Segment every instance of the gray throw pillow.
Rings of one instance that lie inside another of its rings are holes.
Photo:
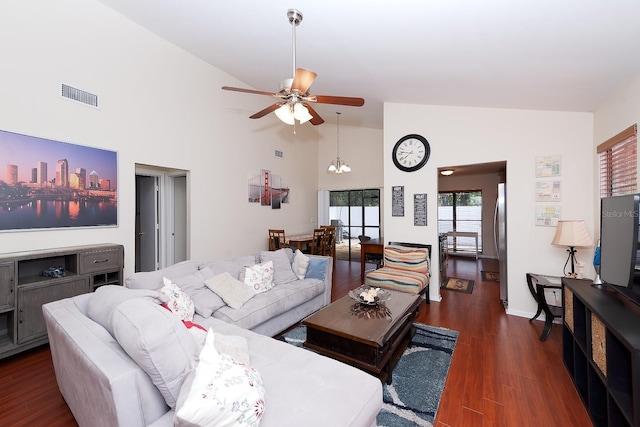
[[[199,350],[194,338],[179,318],[165,308],[142,299],[126,301],[118,306],[113,313],[113,324],[116,340],[125,351],[149,376],[160,392],[169,407],[175,408],[177,399],[184,380],[190,369],[194,366]]]
[[[186,294],[190,296],[194,304],[196,313],[206,318],[211,316],[217,310],[225,305],[224,301],[216,294],[209,289],[205,284],[205,280],[209,279],[215,276],[213,272],[208,266],[194,273],[183,277],[178,278],[174,281]]]
[[[112,316],[115,309],[122,303],[130,299],[140,298],[148,300],[157,305],[167,302],[168,298],[157,290],[137,289],[131,289],[116,285],[106,285],[97,288],[94,294],[88,303],[87,310],[87,315],[90,319],[104,327],[113,336],[115,336],[112,325]]]
[[[298,279],[294,273],[291,266],[292,259],[290,260],[287,250],[283,249],[275,251],[261,251],[261,260],[263,263],[267,261],[272,261],[274,269],[274,279],[273,281],[275,285],[290,283]],[[291,252],[290,248],[288,251]]]

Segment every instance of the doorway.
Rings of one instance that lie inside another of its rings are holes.
[[[360,261],[360,243],[359,236],[367,236],[373,239],[380,238],[380,189],[330,191],[329,198],[329,216],[331,225],[337,226],[336,251],[336,258],[351,261]]]
[[[453,277],[474,280],[481,280],[481,274],[490,273],[483,270],[483,260],[498,260],[498,266],[492,277],[499,277],[500,297],[504,305],[507,306],[506,209],[506,161],[443,167],[438,169],[438,219],[441,248],[446,254],[444,266],[451,265],[447,260],[461,257],[477,267],[472,270],[465,270],[466,277],[457,277],[463,273],[440,267],[441,280],[449,275],[458,273]],[[454,171],[446,175],[440,172]],[[478,242],[474,242],[477,236]]]
[[[135,185],[136,193],[135,244],[135,272],[152,271],[186,260],[189,256],[188,225],[188,171],[144,165],[136,165]]]

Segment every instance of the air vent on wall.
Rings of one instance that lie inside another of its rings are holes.
[[[94,94],[72,87],[65,84],[61,84],[61,96],[68,99],[98,108],[98,96]]]
[[[277,157],[282,158],[284,157],[284,155],[283,151],[279,150],[275,150],[274,154],[276,158]]]

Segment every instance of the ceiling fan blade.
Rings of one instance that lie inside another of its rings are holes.
[[[349,97],[336,96],[318,95],[314,95],[317,103],[330,104],[340,105],[353,106],[359,107],[364,105],[365,101],[363,98]]]
[[[263,117],[268,114],[278,109],[282,104],[280,103],[276,103],[250,116],[251,119],[257,119]]]
[[[316,111],[307,103],[303,103],[304,106],[308,109],[310,114],[312,115],[312,119],[309,120],[312,125],[319,125],[323,123],[324,123],[324,121]]]
[[[291,93],[295,90],[302,94],[306,94],[317,75],[315,72],[302,68],[297,68],[293,81],[291,85]]]
[[[271,92],[261,91],[249,89],[240,88],[227,86],[223,86],[222,89],[225,90],[240,92],[254,94],[265,95],[270,96],[279,97],[279,95],[275,93]]]

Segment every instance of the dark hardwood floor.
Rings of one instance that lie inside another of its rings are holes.
[[[424,323],[456,330],[460,332],[448,377],[436,418],[435,426],[592,426],[591,422],[562,362],[561,331],[560,325],[554,325],[547,342],[537,340],[544,324],[540,321],[529,322],[526,318],[506,315],[499,299],[498,283],[481,281],[481,270],[498,271],[496,261],[452,257],[449,261],[447,276],[475,280],[473,294],[442,290],[442,301],[421,305],[418,321]],[[19,355],[0,361],[0,425],[15,426],[77,426],[57,387],[48,346],[42,346]],[[359,285],[360,267],[358,263],[337,260],[334,274],[333,299],[340,298]],[[522,286],[527,287],[523,276]]]

